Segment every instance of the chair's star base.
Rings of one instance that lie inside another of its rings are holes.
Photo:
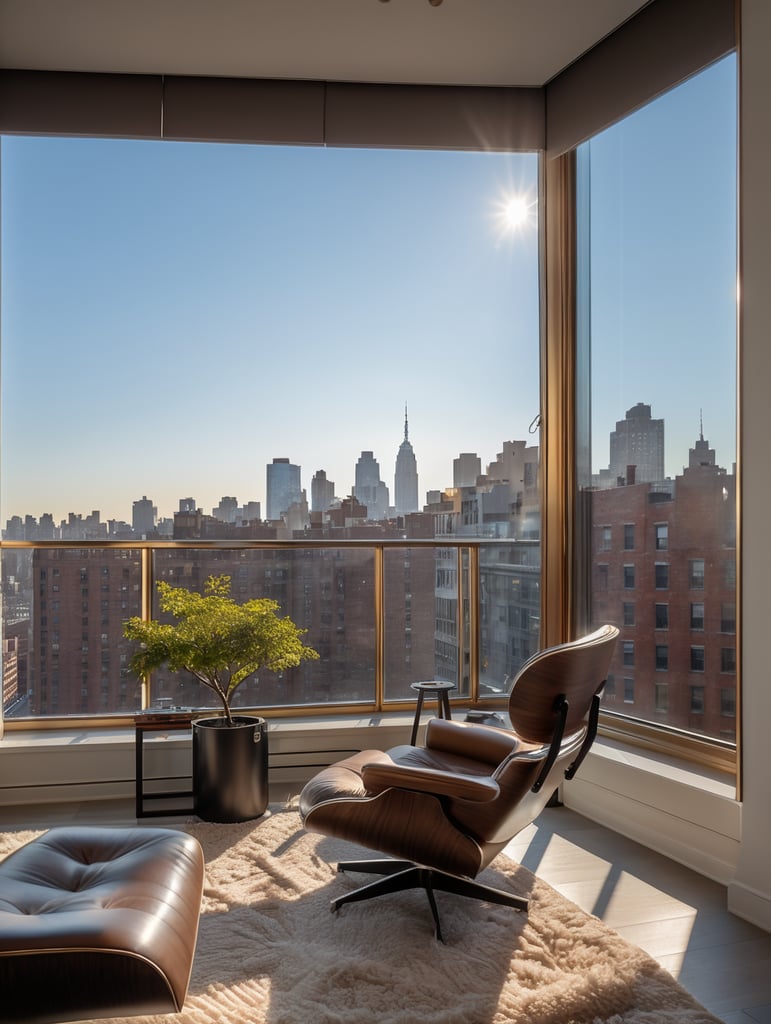
[[[420,866],[408,861],[389,859],[344,862],[338,863],[338,872],[358,872],[385,876],[331,901],[331,911],[336,912],[345,904],[366,900],[383,895],[422,887],[426,893],[435,923],[435,934],[439,942],[443,940],[434,891],[437,890],[510,907],[518,911],[528,912],[528,899],[484,885],[471,879]]]

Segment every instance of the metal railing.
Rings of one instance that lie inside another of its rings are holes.
[[[313,647],[321,635],[333,634],[328,669],[341,662],[352,629],[356,643],[368,649],[367,693],[343,694],[336,700],[331,684],[323,698],[310,691],[308,699],[258,704],[261,714],[281,716],[398,710],[415,706],[409,682],[425,677],[430,653],[436,678],[439,661],[442,679],[454,663],[455,703],[504,702],[506,677],[516,666],[493,638],[498,625],[509,637],[514,619],[522,638],[520,662],[538,645],[540,576],[538,541],[447,536],[430,538],[304,538],[289,540],[148,540],[2,541],[5,637],[23,637],[23,616],[13,621],[14,608],[30,607],[27,635],[27,709],[10,707],[4,721],[9,728],[51,727],[62,723],[115,724],[154,703],[158,691],[142,682],[131,708],[85,708],[107,664],[112,675],[102,678],[103,699],[111,698],[116,686],[115,654],[121,619],[137,613],[148,620],[155,612],[155,584],[159,578],[173,579],[181,585],[200,586],[206,575],[229,573],[247,596],[278,596],[283,612],[302,625],[313,624],[306,640]],[[57,695],[62,687],[83,688],[83,713],[57,714],[50,698],[54,678]],[[438,609],[448,604],[455,610],[443,640]],[[319,626],[319,616],[347,615],[349,624]],[[406,665],[393,669],[399,642],[407,644]],[[412,644],[420,653],[413,678],[409,679]],[[497,671],[491,661],[508,664],[507,673]],[[8,705],[10,684],[5,685],[3,704]],[[442,660],[439,652],[450,648],[452,657]],[[101,647],[101,668],[93,647]],[[39,700],[45,685],[48,704]],[[47,710],[30,713],[33,704]],[[326,600],[330,611],[319,611]]]

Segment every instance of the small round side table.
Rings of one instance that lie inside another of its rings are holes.
[[[441,681],[420,681],[409,684],[418,694],[415,715],[410,743],[415,746],[425,696],[435,697],[437,701],[437,717],[450,720],[451,716],[449,701],[449,692],[457,687],[454,683]]]

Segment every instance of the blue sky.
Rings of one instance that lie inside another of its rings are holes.
[[[729,470],[736,458],[736,91],[736,62],[732,55],[589,142],[591,170],[592,324],[594,469],[608,465],[608,435],[629,408],[641,401],[652,405],[652,416],[665,419],[666,472],[671,476],[681,472],[699,432],[700,413],[703,409],[704,436],[716,451],[717,463]]]
[[[452,484],[452,459],[461,451],[476,451],[487,464],[506,440],[523,437],[538,408],[537,230],[534,222],[516,234],[501,231],[500,202],[514,190],[536,199],[537,162],[534,156],[356,151],[163,143],[5,138],[3,142],[3,339],[4,406],[3,515],[102,511],[104,517],[130,518],[131,501],[146,493],[167,516],[189,494],[207,511],[225,494],[264,501],[265,465],[277,456],[300,464],[308,493],[313,472],[323,467],[342,497],[350,492],[359,453],[372,450],[391,489],[406,401],[422,491]]]
[[[130,519],[132,501],[146,494],[170,517],[180,497],[193,496],[207,513],[225,495],[265,502],[265,466],[276,456],[299,463],[309,496],[312,473],[323,467],[342,498],[351,491],[358,454],[372,449],[393,497],[393,471],[407,405],[421,493],[451,485],[453,457],[474,450],[486,466],[507,440],[524,439],[538,409],[537,159],[532,155],[347,150],[5,137],[2,141],[2,517],[101,510],[104,518]],[[597,372],[594,404],[595,468],[608,465],[607,435],[629,406],[644,400],[667,422],[667,471],[679,473],[698,431],[699,411],[703,406],[705,433],[725,466],[734,461],[732,332],[735,325],[735,211],[731,206],[735,121],[730,95],[731,59],[592,142],[593,342]],[[515,232],[503,230],[500,213],[505,197],[525,193],[533,204],[529,223]]]

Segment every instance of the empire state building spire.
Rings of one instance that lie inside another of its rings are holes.
[[[395,507],[397,515],[405,515],[419,510],[418,497],[418,478],[416,460],[412,446],[409,440],[407,406],[405,402],[404,433],[404,439],[399,448],[396,460],[395,475]]]

